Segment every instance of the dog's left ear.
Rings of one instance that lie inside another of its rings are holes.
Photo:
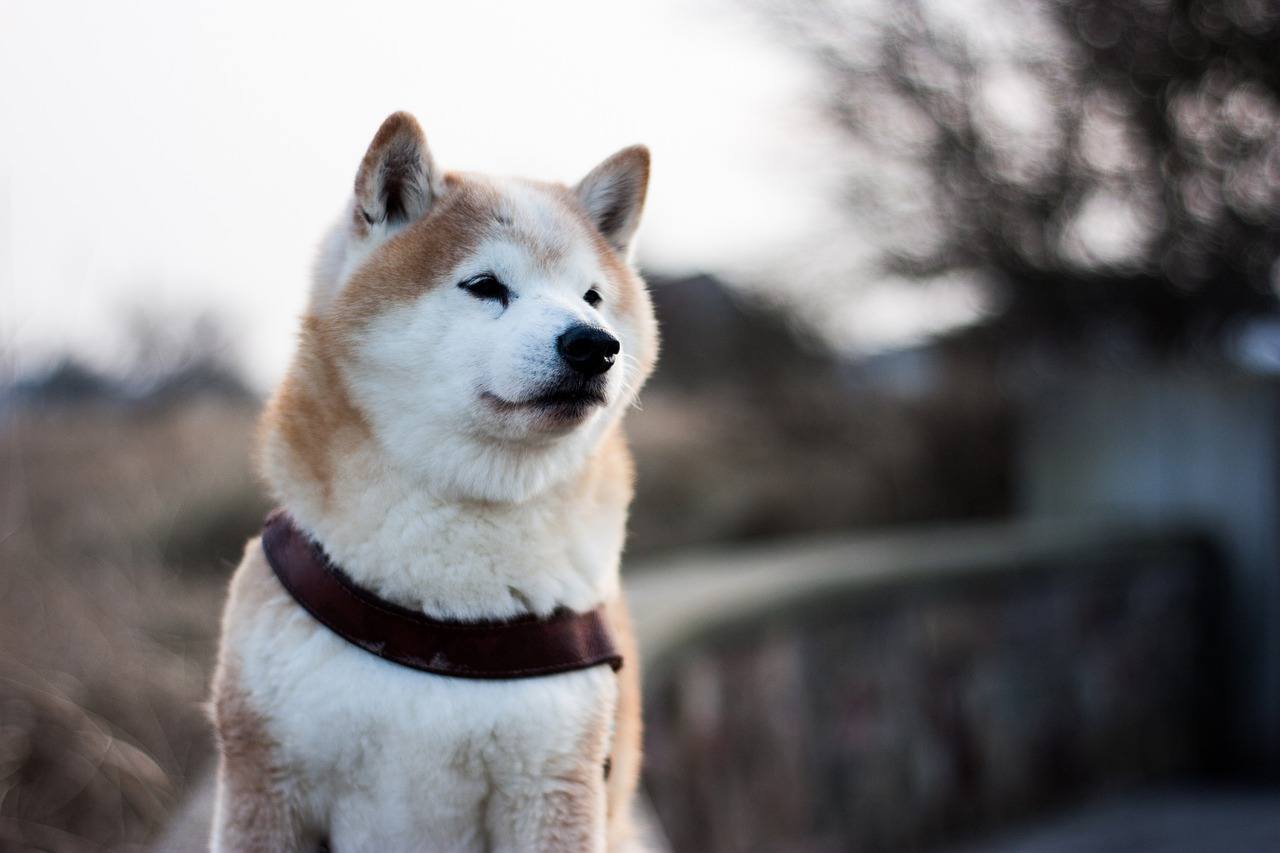
[[[576,185],[575,193],[591,221],[611,245],[625,257],[629,252],[640,218],[647,191],[650,163],[649,149],[642,145],[635,145],[619,151],[597,166]]]
[[[365,232],[380,227],[392,230],[417,220],[426,214],[443,191],[442,180],[429,152],[423,131],[414,117],[407,112],[397,112],[387,118],[376,133],[359,167],[355,181],[355,227]]]

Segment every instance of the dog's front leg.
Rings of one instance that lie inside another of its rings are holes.
[[[491,852],[496,853],[528,853],[532,851],[579,851],[598,853],[606,849],[606,800],[603,776],[599,764],[589,765],[579,759],[574,765],[539,779],[526,778],[515,786],[495,791],[489,803],[487,822]]]
[[[269,768],[233,749],[225,749],[219,764],[217,791],[210,849],[215,853],[298,853],[316,849],[315,840],[304,837],[302,822],[285,791]]]
[[[224,757],[219,769],[218,786],[210,846],[212,853],[294,853],[312,849],[314,845],[304,840],[300,821],[281,791],[269,789],[267,780],[250,781],[256,768],[240,766]]]
[[[315,845],[305,837],[295,797],[290,796],[277,745],[268,735],[263,718],[254,710],[234,678],[233,668],[222,665],[215,679],[214,716],[220,750],[214,818],[209,848],[216,853],[279,852],[284,853],[314,849]]]

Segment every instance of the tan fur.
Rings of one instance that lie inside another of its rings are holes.
[[[286,769],[281,763],[278,746],[268,731],[267,717],[255,706],[239,681],[239,663],[227,650],[231,644],[222,643],[213,681],[212,711],[219,750],[218,783],[219,796],[218,811],[230,819],[216,821],[231,834],[222,838],[225,848],[256,853],[300,849],[304,829],[295,804],[288,802],[278,781]],[[241,566],[235,575],[223,619],[224,638],[247,629],[250,617],[274,598],[278,603],[282,592],[270,574],[259,538],[249,542]]]
[[[561,185],[545,184],[545,188],[559,197],[567,209],[572,212],[591,241],[599,260],[607,272],[609,277],[618,287],[618,308],[624,313],[631,313],[635,308],[637,299],[644,293],[644,286],[639,278],[624,261],[598,230],[593,225],[572,189]]]
[[[611,850],[632,833],[631,806],[639,780],[642,752],[642,705],[639,650],[625,597],[619,596],[606,603],[606,617],[625,662],[618,674],[619,690],[612,728],[612,740],[608,756],[609,770],[606,786],[609,842]],[[592,492],[596,499],[605,503],[616,500],[621,493],[629,501],[634,485],[634,463],[621,426],[617,425],[604,440],[600,449],[580,481],[580,488]]]
[[[222,839],[228,849],[269,852],[295,849],[300,845],[301,827],[296,812],[285,799],[282,791],[275,781],[280,771],[275,758],[277,747],[267,733],[265,719],[250,705],[247,695],[239,688],[233,667],[224,667],[215,690],[215,711],[220,752],[219,785],[223,800],[218,807],[231,818],[223,823],[233,835]]]
[[[565,772],[552,775],[559,784],[547,798],[549,802],[549,817],[541,834],[542,849],[555,850],[589,850],[592,840],[591,829],[595,824],[594,817],[604,804],[600,802],[603,792],[600,784],[609,728],[607,720],[601,717],[584,738],[578,760]]]
[[[278,430],[302,468],[294,475],[316,482],[327,502],[329,496],[333,454],[370,435],[370,429],[364,417],[352,402],[339,369],[340,340],[328,330],[326,323],[319,317],[309,315],[303,318],[299,353],[294,365],[266,409],[260,429],[263,440],[270,431]]]
[[[426,218],[390,240],[352,278],[337,303],[323,314],[304,315],[296,361],[265,412],[261,432],[263,436],[277,429],[304,470],[297,473],[316,482],[327,499],[332,468],[331,456],[349,446],[351,439],[369,436],[367,421],[351,401],[339,367],[346,356],[352,338],[370,320],[392,303],[410,301],[441,281],[443,276],[465,257],[483,237],[490,217],[486,189],[449,175],[450,192]]]
[[[341,335],[348,335],[357,331],[369,320],[392,305],[415,300],[426,290],[441,283],[444,276],[471,253],[477,245],[496,225],[494,214],[497,195],[478,181],[451,174],[446,182],[450,189],[423,219],[412,224],[390,239],[354,274],[331,313],[329,331]]]
[[[381,209],[383,199],[380,192],[390,182],[398,186],[412,185],[417,187],[425,177],[425,193],[412,193],[413,210],[400,212],[415,218],[430,206],[440,187],[435,168],[421,128],[413,116],[404,112],[396,112],[383,122],[362,159],[354,183],[355,206],[352,211],[352,232],[365,237],[371,230],[370,214],[376,211],[382,219],[389,212]]]
[[[542,821],[535,827],[522,827],[512,824],[512,816],[520,814],[519,804],[500,797],[490,804],[493,825],[499,827],[498,838],[492,839],[500,849],[522,849],[556,851],[581,851],[597,849],[593,827],[597,826],[597,819],[606,809],[604,786],[601,784],[611,724],[602,713],[583,737],[577,754],[569,759],[541,769],[541,773],[551,786],[540,795],[544,806]]]
[[[640,774],[642,751],[642,706],[639,653],[625,598],[619,597],[607,604],[607,617],[625,661],[624,668],[618,673],[619,689],[609,761],[610,771],[606,784],[609,846],[613,849],[632,834],[631,809]]]

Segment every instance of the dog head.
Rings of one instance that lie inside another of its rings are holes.
[[[601,163],[574,187],[468,174],[444,174],[436,167],[416,120],[399,112],[383,122],[359,167],[349,208],[321,250],[300,356],[326,365],[385,454],[401,468],[457,495],[492,500],[519,500],[578,470],[636,395],[656,358],[657,337],[650,299],[628,259],[646,193],[650,157],[645,147],[626,148]]]

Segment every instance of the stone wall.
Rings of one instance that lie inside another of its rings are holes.
[[[658,816],[676,851],[782,851],[919,850],[991,829],[1092,794],[1205,772],[1213,762],[1222,703],[1215,665],[1216,570],[1207,550],[1188,537],[1101,536],[1074,545],[1068,535],[1049,548],[1009,549],[1005,559],[992,560],[989,536],[979,548],[935,546],[930,568],[895,572],[881,547],[882,571],[853,573],[844,587],[828,579],[810,596],[795,591],[772,607],[767,598],[733,616],[713,619],[665,644],[649,640],[646,783]],[[780,551],[777,573],[786,576],[787,564]],[[644,607],[656,610],[652,593]],[[732,568],[721,579],[732,585]]]

